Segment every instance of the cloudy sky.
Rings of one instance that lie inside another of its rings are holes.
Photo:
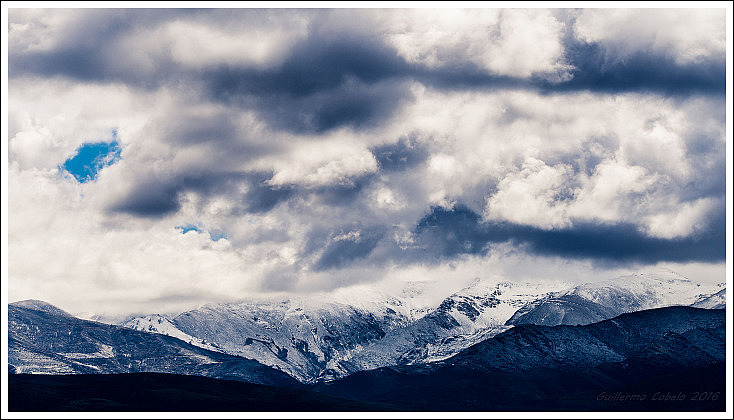
[[[473,277],[584,282],[664,266],[701,281],[724,281],[726,250],[726,9],[471,9],[270,10],[266,9],[10,9],[8,16],[8,299],[44,298],[74,313],[168,312],[261,294],[322,292],[351,285],[429,279],[458,284]]]

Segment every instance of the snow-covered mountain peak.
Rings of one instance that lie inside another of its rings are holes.
[[[636,276],[641,276],[645,277],[654,278],[665,281],[690,281],[687,277],[680,274],[666,267],[658,267],[649,269],[643,272],[639,272],[634,274]]]
[[[558,283],[525,281],[515,282],[475,279],[466,287],[453,294],[444,300],[439,307],[447,309],[451,316],[458,321],[466,333],[472,333],[485,328],[502,326],[519,308],[530,302],[548,295],[561,288],[571,286],[563,281]]]
[[[692,306],[699,308],[710,309],[726,309],[726,288],[725,288],[712,295],[703,297],[693,304]]]
[[[587,283],[566,289],[530,303],[519,310],[507,322],[512,325],[527,324],[554,325],[561,324],[586,324],[603,320],[625,313],[668,306],[682,305],[688,306],[717,291],[718,287],[714,284],[694,282],[679,274],[669,270],[658,270],[652,272],[640,273]]]
[[[72,315],[61,309],[45,301],[32,299],[18,301],[8,304],[12,306],[28,309],[37,310],[50,313],[55,315],[66,316],[71,317]]]
[[[702,297],[718,291],[714,284],[697,283],[693,282],[686,277],[670,270],[660,269],[652,272],[639,273],[610,279],[587,283],[568,289],[559,293],[560,296],[573,294],[603,305],[611,307],[618,307],[622,312],[674,305],[690,305]]]

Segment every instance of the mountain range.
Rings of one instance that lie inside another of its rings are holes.
[[[169,335],[208,349],[251,358],[284,371],[305,383],[336,379],[357,371],[395,364],[435,360],[448,357],[475,343],[507,329],[503,322],[526,303],[545,295],[550,289],[546,286],[531,283],[485,282],[476,280],[436,303],[425,298],[426,289],[432,286],[421,282],[409,282],[395,294],[362,289],[352,293],[329,294],[279,300],[254,300],[231,303],[206,305],[171,318],[156,314],[133,318],[122,323],[126,327]]]
[[[392,366],[358,372],[337,380],[306,385],[300,384],[283,373],[248,359],[209,352],[173,338],[72,318],[35,309],[13,308],[13,340],[22,329],[25,337],[40,343],[32,346],[26,341],[11,341],[11,366],[9,404],[13,411],[320,411],[539,411],[562,410],[605,411],[722,411],[725,407],[726,312],[722,310],[675,306],[629,313],[595,324],[546,326],[520,325],[473,345],[442,361]],[[35,347],[36,367],[46,362],[48,375],[22,375],[28,361],[27,347]],[[63,338],[48,333],[54,328],[67,333]]]
[[[433,303],[423,297],[428,286],[420,282],[408,283],[396,293],[391,294],[362,289],[357,293],[330,294],[280,300],[253,300],[222,304],[212,304],[168,318],[161,315],[149,315],[130,319],[122,324],[126,327],[178,337],[200,347],[254,359],[283,371],[305,383],[319,382],[337,379],[359,371],[388,366],[430,362],[445,359],[474,344],[520,324],[557,325],[583,325],[608,319],[624,313],[673,305],[706,305],[705,300],[723,305],[724,284],[711,285],[694,282],[672,271],[664,270],[653,273],[642,273],[565,288],[562,282],[554,284],[555,290],[548,285],[529,282],[496,282],[477,279],[441,300]]]
[[[156,314],[133,317],[118,325],[80,319],[48,303],[33,299],[9,304],[9,371],[14,374],[37,373],[60,375],[159,373],[239,381],[258,385],[319,392],[373,407],[400,407],[404,409],[521,409],[523,398],[539,407],[591,389],[627,388],[646,378],[654,385],[661,375],[676,376],[669,383],[695,384],[707,375],[718,378],[716,366],[724,364],[724,284],[708,285],[694,282],[671,271],[633,275],[553,290],[534,283],[487,282],[478,279],[440,300],[427,298],[428,283],[410,282],[395,293],[363,289],[356,293],[338,293],[300,298],[251,300],[222,304],[211,304],[171,317]],[[477,394],[479,388],[513,396],[502,400]],[[447,380],[457,384],[447,393],[440,390]],[[408,400],[410,393],[419,393],[421,398]],[[35,384],[32,377],[24,384]],[[450,401],[465,401],[458,406]]]
[[[400,403],[414,410],[488,411],[519,410],[590,410],[601,411],[619,409],[639,410],[660,409],[667,411],[703,406],[692,399],[695,395],[718,392],[717,401],[724,399],[725,369],[725,311],[682,307],[668,307],[621,315],[610,320],[584,326],[553,326],[521,325],[472,346],[445,360],[429,363],[386,367],[356,373],[342,379],[317,385],[315,389],[331,395],[374,403]],[[672,405],[659,401],[666,395],[685,395],[684,400]],[[608,400],[604,396],[618,394],[646,396],[641,399]],[[723,410],[723,402],[706,401],[704,405]]]

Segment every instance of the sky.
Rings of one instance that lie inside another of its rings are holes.
[[[665,267],[699,281],[724,282],[726,258],[726,9],[14,9],[8,9],[7,240],[8,300],[43,299],[76,314],[176,313],[205,303],[232,301],[255,296],[320,293],[358,285],[387,285],[406,280],[432,280],[458,286],[474,278],[579,283]]]

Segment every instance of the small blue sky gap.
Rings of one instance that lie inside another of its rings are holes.
[[[106,142],[84,143],[77,149],[75,154],[64,162],[61,168],[71,174],[78,182],[83,183],[95,180],[100,170],[115,163],[121,159],[121,147],[117,139],[117,130],[112,130],[112,140]]]

